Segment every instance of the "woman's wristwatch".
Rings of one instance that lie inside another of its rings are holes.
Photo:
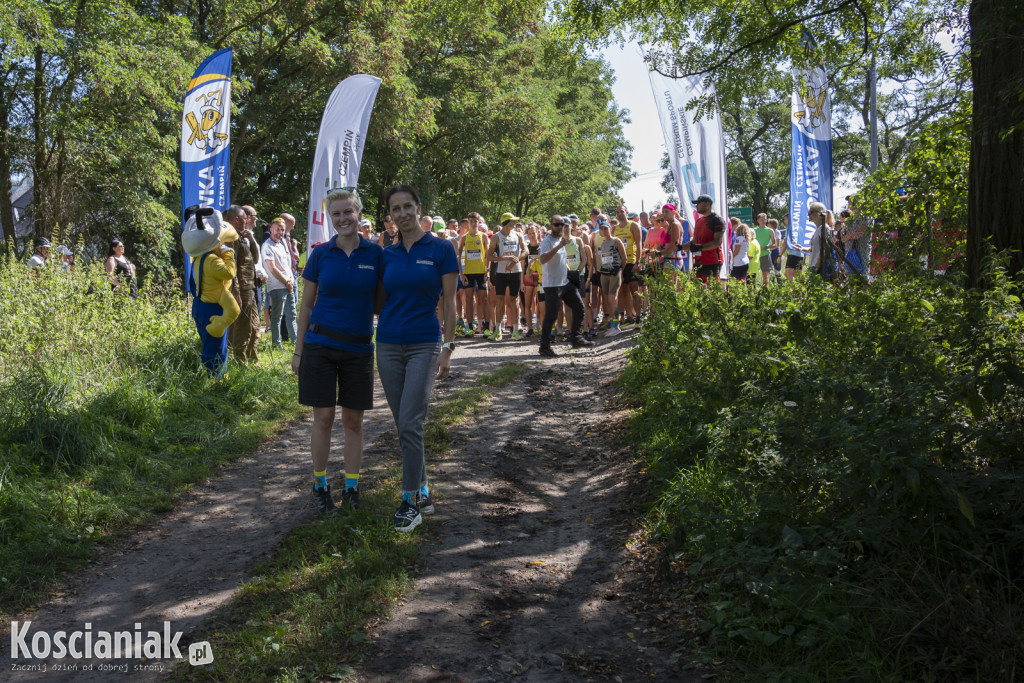
[[[451,352],[453,352],[455,348],[455,343],[453,340],[452,342],[448,342],[442,343],[442,349],[445,349]]]

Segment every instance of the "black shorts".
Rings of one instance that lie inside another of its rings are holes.
[[[598,271],[593,274],[590,279],[592,287],[599,289],[601,288],[601,273],[599,269]]]
[[[711,278],[712,279],[718,279],[723,264],[699,264],[696,269],[696,274],[698,278],[705,279]]]
[[[793,269],[795,270],[802,269],[804,261],[804,257],[788,254],[786,261],[786,269]]]
[[[745,264],[741,265],[732,267],[731,272],[731,278],[739,280],[744,280],[747,278],[749,271],[749,264]]]
[[[302,405],[320,408],[332,407],[337,405],[354,410],[368,410],[373,408],[373,377],[374,369],[372,352],[362,353],[342,350],[320,344],[304,344],[299,371],[299,401]]]
[[[467,285],[464,287],[468,290],[479,291],[488,291],[486,273],[470,274],[466,273],[465,276],[467,280]]]
[[[522,285],[522,273],[497,273],[491,278],[495,289],[495,293],[499,296],[504,296],[506,292],[513,297],[518,296]]]
[[[622,275],[622,285],[626,285],[633,282],[639,282],[639,278],[637,274],[634,273],[636,263],[626,263],[623,268]]]

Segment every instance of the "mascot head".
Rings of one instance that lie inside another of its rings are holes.
[[[185,209],[185,227],[181,239],[184,250],[191,257],[195,258],[215,248],[220,244],[231,242],[239,238],[237,232],[231,224],[223,220],[221,213],[211,207],[201,207],[196,204]]]

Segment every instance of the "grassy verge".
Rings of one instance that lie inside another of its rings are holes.
[[[696,601],[704,605],[701,626],[707,657],[732,661],[737,678],[773,680],[1015,680],[1024,669],[1024,596],[1018,568],[1024,564],[1024,418],[1024,322],[1015,288],[1005,282],[983,297],[935,280],[887,280],[841,290],[805,280],[783,287],[721,290],[687,286],[678,294],[661,292],[622,380],[638,410],[632,425],[648,468],[650,505],[646,525],[661,554],[667,594],[684,614]]]
[[[99,266],[72,274],[53,270],[31,277],[20,262],[0,266],[0,416],[0,610],[0,617],[32,603],[50,581],[102,550],[103,543],[122,530],[170,508],[183,489],[214,474],[221,463],[251,451],[286,420],[301,413],[287,354],[263,353],[259,368],[233,366],[225,380],[213,381],[200,369],[198,338],[182,298],[144,293],[137,301],[112,294]]]
[[[361,491],[363,511],[305,525],[288,536],[277,549],[273,558],[254,570],[254,579],[244,586],[231,611],[208,624],[205,635],[216,654],[214,664],[204,668],[176,667],[174,677],[179,680],[299,680],[346,679],[353,674],[352,663],[361,656],[361,644],[366,641],[365,622],[373,615],[385,613],[411,584],[419,555],[417,534],[401,535],[388,526],[401,478],[399,464],[392,463],[374,488]],[[490,399],[489,389],[511,384],[529,367],[520,363],[508,363],[477,381],[480,386],[455,390],[431,410],[425,432],[426,448],[433,452],[444,452],[451,442],[450,429],[483,413]]]

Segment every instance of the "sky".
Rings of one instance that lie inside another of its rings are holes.
[[[630,209],[638,212],[661,204],[668,198],[661,186],[661,180],[665,172],[660,167],[661,158],[665,150],[664,139],[647,71],[637,43],[627,43],[623,48],[613,45],[603,50],[601,54],[614,70],[616,78],[613,88],[614,97],[619,107],[628,109],[631,122],[623,126],[624,135],[633,146],[632,169],[637,176],[618,192]],[[838,203],[833,209],[842,209],[846,205],[842,198],[853,192],[853,186],[840,177],[834,185],[833,196]]]

